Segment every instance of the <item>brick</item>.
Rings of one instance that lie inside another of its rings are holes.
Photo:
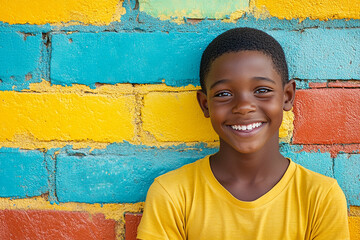
[[[154,17],[162,17],[160,18],[169,17],[177,17],[181,19],[184,17],[195,18],[213,18],[220,19],[225,17],[233,12],[243,10],[250,5],[248,0],[228,0],[225,5],[222,1],[208,1],[204,0],[192,1],[170,0],[140,0],[139,3],[140,7],[140,11],[143,11],[150,15]]]
[[[27,87],[30,82],[37,82],[41,81],[42,73],[45,69],[40,61],[42,54],[42,38],[41,34],[32,34],[25,37],[25,34],[18,33],[9,31],[10,32],[0,32],[0,90],[10,90],[19,88],[20,89]],[[0,11],[4,8],[2,7]]]
[[[360,49],[360,40],[358,37],[360,33],[360,30],[350,31],[343,29],[329,29],[327,30],[318,28],[320,29],[306,29],[299,31],[291,32],[287,32],[287,39],[277,38],[277,35],[273,35],[282,45],[284,47],[287,58],[291,78],[325,80],[341,80],[357,79],[360,74],[360,69],[357,67],[360,63],[360,59],[356,57],[357,53]],[[341,41],[340,45],[337,44]]]
[[[323,82],[309,82],[309,87],[312,88],[328,88],[326,87],[333,88],[360,88],[360,81],[349,80],[345,80],[341,81],[335,80],[337,81]]]
[[[297,91],[294,109],[295,118],[294,123],[294,128],[293,143],[300,144],[324,144],[347,143],[360,143],[360,129],[359,125],[360,119],[360,89],[311,89],[307,90],[301,90]]]
[[[168,85],[175,85],[179,82],[183,82],[187,85],[196,81],[201,53],[200,49],[209,42],[212,35],[199,37],[198,33],[106,33],[76,33],[68,35],[56,34],[52,38],[51,80],[58,84],[63,84],[80,83],[92,86],[97,82],[114,84],[127,82],[132,83],[162,83],[163,78]]]
[[[112,32],[57,34],[52,35],[51,79],[54,84],[70,85],[74,83],[79,83],[94,87],[96,82],[108,83],[112,84],[125,82],[142,84],[151,83],[162,83],[163,79],[167,85],[176,86],[199,85],[198,74],[201,55],[207,44],[227,28],[216,29],[211,32],[206,31],[194,32],[160,32],[156,31],[143,33],[139,32],[122,32],[116,33]],[[302,31],[284,30],[267,31],[283,45],[287,58],[291,78],[306,79],[330,79],[340,80],[357,79],[360,74],[360,60],[357,56],[357,52],[360,52],[360,28],[329,29],[323,28],[312,29]],[[212,22],[204,25],[201,29],[213,28]]]
[[[20,198],[38,196],[48,191],[48,174],[46,168],[44,155],[41,151],[28,150],[30,151],[7,148],[0,148],[0,197],[11,197]]]
[[[41,93],[23,93],[7,91],[8,92],[0,92],[0,113],[0,141],[14,141],[17,136],[27,135],[40,141],[87,141],[91,140],[101,142],[113,142],[127,140],[131,140],[134,136],[134,120],[135,96],[114,96],[87,94]]]
[[[0,21],[6,22],[12,24],[23,24],[27,23],[32,24],[37,24],[56,23],[60,24],[72,21],[78,21],[84,24],[108,24],[113,21],[120,20],[120,14],[125,13],[125,9],[121,7],[123,1],[113,0],[109,0],[105,1],[101,0],[94,0],[90,1],[86,0],[68,0],[60,2],[55,0],[38,0],[35,5],[27,1],[19,0],[14,0],[8,2],[1,7],[0,12]]]
[[[360,186],[359,182],[360,178],[360,154],[339,154],[334,160],[334,171],[335,177],[343,190],[346,196],[349,205],[360,206]]]
[[[111,144],[105,149],[96,149],[92,151],[62,149],[57,156],[56,161],[56,195],[60,202],[112,203],[131,203],[144,201],[149,187],[155,178],[160,175],[194,161],[210,154],[216,153],[217,148],[209,148],[201,144],[190,146],[182,145],[157,148],[124,143],[122,144]]]
[[[138,213],[126,213],[125,216],[125,240],[136,240],[137,233],[137,229],[139,224],[141,220],[142,214]]]
[[[156,92],[147,94],[144,98],[144,106],[142,110],[143,129],[154,135],[158,141],[177,141],[181,142],[183,141],[187,142],[196,141],[213,141],[218,140],[218,136],[212,128],[210,120],[211,119],[205,118],[196,100],[196,92],[168,93],[158,93]]]
[[[351,18],[356,19],[360,19],[360,5],[352,1],[330,0],[315,0],[311,1],[303,0],[257,0],[255,4],[257,8],[262,9],[266,9],[267,13],[274,17],[290,19],[298,18],[303,19],[308,18],[313,19],[317,19],[321,20]]]
[[[289,158],[308,169],[319,173],[330,177],[334,177],[333,162],[331,157],[329,153],[313,152],[299,152],[293,149],[290,149],[286,147],[282,147],[281,146],[280,151],[284,156]]]
[[[360,88],[360,81],[333,81],[335,82],[330,82],[328,83],[328,87],[339,88]]]
[[[0,239],[34,239],[38,240],[53,239],[72,239],[76,240],[91,239],[115,239],[115,221],[111,219],[105,219],[104,215],[100,213],[93,215],[83,212],[71,212],[53,211],[29,210],[25,211],[19,210],[0,210]]]
[[[312,88],[326,88],[328,84],[327,82],[309,82],[309,87]]]

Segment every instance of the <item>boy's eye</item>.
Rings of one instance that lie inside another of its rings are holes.
[[[265,94],[270,92],[273,90],[266,88],[258,88],[260,89],[256,89],[255,92],[257,94]]]
[[[216,93],[215,96],[216,97],[226,97],[231,96],[231,93],[227,92],[218,92],[220,93]]]

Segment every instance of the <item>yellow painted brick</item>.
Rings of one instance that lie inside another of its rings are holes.
[[[283,114],[283,120],[279,130],[279,137],[285,141],[289,141],[292,135],[293,131],[293,127],[294,115],[292,111],[284,111]]]
[[[83,95],[89,93],[93,94],[106,95],[119,96],[129,94],[134,94],[134,86],[131,84],[121,83],[123,84],[99,84],[94,90],[88,86],[81,84],[72,84],[72,86],[51,85],[47,80],[42,79],[42,82],[38,83],[29,83],[29,89],[23,89],[22,92],[43,93],[74,93],[78,95]]]
[[[152,92],[144,96],[144,105],[142,112],[143,129],[153,135],[157,141],[186,142],[202,141],[207,142],[218,140],[218,137],[212,128],[210,120],[204,117],[196,99],[196,91],[191,91],[187,92],[170,93],[166,92]],[[285,138],[291,134],[292,130],[293,115],[292,112],[285,113],[283,123],[280,130],[280,137]]]
[[[296,18],[303,19],[307,18],[314,19],[324,20],[331,19],[338,19],[347,18],[360,19],[360,0],[348,0],[344,1],[340,0],[270,0],[255,0],[255,5],[258,11],[264,11],[264,9],[269,12],[270,15],[282,19],[292,19]]]
[[[349,221],[350,239],[353,240],[360,240],[360,217],[349,216]]]
[[[52,204],[45,199],[41,197],[31,197],[33,198],[18,199],[0,198],[0,210],[8,209],[9,210],[31,210],[29,209],[38,210],[45,210],[68,211],[76,211],[87,212],[91,214],[103,213],[107,219],[122,220],[124,219],[124,212],[138,212],[142,211],[143,207],[143,202],[136,203],[132,204],[128,203],[124,204],[102,204],[94,203],[96,204],[80,203],[71,202],[69,203],[57,203]]]
[[[74,21],[81,22],[85,24],[92,24],[99,25],[108,24],[113,21],[119,21],[121,15],[125,14],[125,10],[122,6],[123,1],[115,0],[38,0],[34,1],[22,0],[3,0],[1,4],[0,13],[0,21],[6,22],[12,24],[23,24],[27,23],[32,24],[41,24],[52,23],[59,24]]]
[[[73,93],[64,94],[62,93],[23,93],[8,91],[0,92],[0,141],[12,141],[19,136],[29,136],[38,141],[82,141],[111,142],[130,140],[134,137],[134,121],[135,97],[130,95],[126,96],[111,96],[91,94],[78,95]]]
[[[210,120],[205,118],[202,113],[200,108],[197,103],[196,96],[196,91],[192,91],[190,92],[168,93],[153,92],[144,96],[144,106],[142,110],[143,129],[153,135],[159,141],[179,141],[183,142],[200,141],[213,141],[219,139],[211,126]]]

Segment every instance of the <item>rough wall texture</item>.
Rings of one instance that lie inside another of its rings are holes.
[[[298,90],[293,111],[286,114],[280,132],[281,152],[306,167],[337,179],[348,200],[351,239],[360,239],[360,66],[360,2],[356,0],[265,1],[261,0],[239,1],[209,1],[114,0],[84,0],[44,1],[4,0],[0,9],[0,239],[48,239],[58,235],[62,239],[134,239],[147,189],[155,177],[216,151],[218,142],[208,120],[203,118],[195,99],[195,93],[198,88],[198,71],[200,56],[206,45],[217,35],[230,28],[244,26],[262,29],[276,38],[283,46],[287,56],[291,77],[297,81]]]

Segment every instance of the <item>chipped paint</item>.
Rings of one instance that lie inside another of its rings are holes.
[[[0,198],[0,209],[19,210],[27,210],[31,209],[38,210],[45,210],[68,211],[74,211],[87,212],[91,214],[95,214],[100,213],[104,214],[106,219],[112,219],[118,221],[124,221],[124,212],[140,212],[143,208],[143,202],[140,202],[132,204],[128,203],[124,204],[102,204],[96,203],[92,204],[82,203],[76,203],[72,202],[68,203],[51,203],[42,197],[32,197],[30,198],[22,199]]]
[[[140,10],[154,17],[160,17],[161,20],[175,19],[179,20],[183,20],[184,17],[191,18],[204,18],[223,19],[232,12],[239,10],[245,9],[249,4],[249,0],[230,0],[225,4],[221,4],[216,1],[203,1],[205,0],[196,1],[184,0],[186,1],[172,0],[159,0],[155,1],[151,0],[139,0]]]

